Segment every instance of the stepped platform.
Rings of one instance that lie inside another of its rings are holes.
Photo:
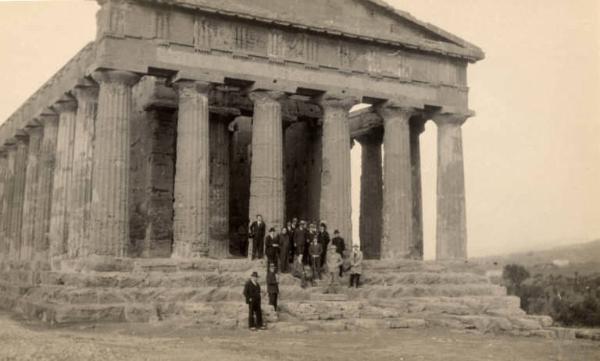
[[[243,286],[252,271],[257,271],[261,277],[259,281],[265,290],[265,264],[241,259],[184,261],[172,259],[130,259],[110,260],[97,258],[80,261],[62,261],[58,269],[52,271],[11,264],[0,267],[0,307],[11,310],[29,319],[36,319],[53,324],[97,322],[157,322],[171,320],[190,322],[206,327],[245,328],[247,323],[247,309],[242,294]],[[333,290],[323,281],[316,281],[314,286],[302,288],[299,280],[286,273],[280,276],[280,311],[275,313],[267,303],[266,294],[263,300],[263,310],[269,327],[283,331],[300,332],[315,329],[338,331],[383,328],[439,327],[519,334],[548,336],[553,321],[548,317],[528,316],[519,307],[519,298],[506,295],[505,288],[489,283],[484,270],[463,262],[365,261],[361,288],[347,288],[348,276],[344,277]]]

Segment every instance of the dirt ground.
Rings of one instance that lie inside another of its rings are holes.
[[[485,335],[431,329],[387,330],[367,332],[280,334],[273,330],[255,332],[245,331],[214,331],[172,323],[140,324],[104,324],[50,328],[43,325],[12,319],[8,314],[0,313],[0,361],[33,360],[96,360],[100,361],[119,360],[171,360],[175,361],[192,360],[239,361],[243,360],[278,361],[310,360],[315,361],[357,360],[398,361],[408,360],[447,361],[457,360],[466,361],[499,360],[506,361],[587,361],[600,360],[600,342]]]

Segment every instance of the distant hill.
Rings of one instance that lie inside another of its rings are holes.
[[[594,241],[583,243],[557,247],[546,250],[533,251],[494,256],[489,256],[471,259],[471,262],[488,265],[496,264],[501,267],[506,264],[515,263],[530,267],[551,264],[556,260],[567,261],[571,265],[563,268],[574,269],[584,269],[588,271],[593,271],[600,272],[600,238]]]

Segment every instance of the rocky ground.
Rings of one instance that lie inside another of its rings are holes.
[[[171,360],[175,361],[196,360],[238,361],[243,360],[290,360],[361,360],[394,361],[405,360],[450,361],[454,360],[551,361],[585,361],[600,360],[600,343],[586,340],[568,340],[486,335],[437,329],[414,329],[332,333],[279,333],[274,330],[255,332],[245,331],[220,331],[201,329],[197,326],[162,322],[147,324],[116,324],[78,325],[58,328],[12,319],[7,313],[0,313],[0,361],[33,360],[97,360],[101,361],[118,360]]]

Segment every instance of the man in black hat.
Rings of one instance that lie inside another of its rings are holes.
[[[249,312],[248,321],[250,330],[254,331],[258,328],[263,329],[267,329],[263,324],[262,318],[261,301],[261,291],[260,286],[258,282],[258,276],[257,272],[253,272],[250,279],[245,284],[243,293],[247,303],[249,307]]]
[[[279,238],[276,234],[276,231],[274,227],[271,227],[268,234],[265,239],[266,248],[265,252],[267,257],[267,265],[272,264],[274,265],[276,270],[279,270],[279,265],[280,249]]]

